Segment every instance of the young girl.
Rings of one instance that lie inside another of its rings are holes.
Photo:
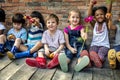
[[[53,68],[59,64],[58,61],[58,55],[59,53],[63,53],[65,51],[63,51],[65,40],[64,41],[64,36],[63,32],[58,29],[57,30],[58,23],[59,25],[59,20],[57,16],[54,14],[50,14],[46,19],[46,25],[48,29],[49,30],[47,30],[43,33],[42,42],[44,45],[44,49],[42,49],[39,51],[38,52],[38,57],[35,59],[26,59],[26,62],[29,66],[42,68],[46,68],[46,60],[44,56],[44,54],[48,57],[50,57],[51,54],[54,55],[52,60],[47,64],[47,68]]]
[[[5,12],[1,7],[0,10],[0,36],[3,35],[5,34],[3,34],[5,29],[6,29],[3,23],[5,22]],[[0,44],[0,56],[4,55],[2,54],[4,51],[3,46],[4,48],[4,46]]]
[[[20,13],[16,13],[12,18],[13,26],[14,27],[10,29],[7,34],[7,39],[5,35],[0,35],[0,45],[4,46],[2,47],[3,51],[5,46],[9,51],[10,49],[10,52],[15,53],[16,49],[17,51],[17,45],[18,47],[21,43],[25,43],[27,38],[27,33],[26,29],[23,28],[25,21],[23,18],[23,15]]]
[[[98,7],[94,7],[93,9],[94,4],[94,0],[91,0],[90,3],[88,11],[88,16],[94,16],[95,20],[96,21],[94,21],[90,24],[92,25],[94,29],[93,30],[93,37],[90,48],[89,53],[90,51],[90,60],[94,63],[96,67],[101,68],[103,65],[103,63],[110,47],[109,39],[108,32],[109,34],[108,30],[108,26],[106,25],[108,25],[106,20],[106,16],[105,18],[107,12],[107,8],[103,6]]]
[[[116,62],[117,64],[117,59],[119,63],[120,61],[120,36],[119,38],[120,32],[120,12],[118,15],[118,19],[114,22],[115,25],[117,25],[110,28],[116,31],[115,40],[113,48],[114,49],[110,49],[108,53],[108,59],[110,67],[110,68],[115,69],[117,66]]]
[[[70,24],[70,25],[64,29],[64,33],[66,42],[66,45],[65,54],[60,54],[59,57],[58,57],[61,69],[65,72],[68,71],[68,63],[70,63],[70,62],[73,58],[75,55],[78,59],[77,64],[75,66],[75,71],[79,71],[85,67],[89,64],[89,60],[88,56],[86,56],[80,57],[81,50],[83,42],[79,42],[78,39],[78,38],[82,37],[84,40],[87,39],[87,33],[84,32],[84,27],[82,26],[80,20],[81,22],[80,18],[81,20],[81,15],[79,11],[80,10],[71,10],[69,13],[68,19]],[[84,45],[82,50],[86,49]]]
[[[28,30],[28,35],[27,44],[24,45],[22,44],[17,47],[17,49],[20,49],[18,50],[22,52],[12,53],[14,52],[11,53],[10,51],[8,54],[9,59],[16,59],[25,57],[29,57],[36,56],[36,53],[35,53],[41,46],[42,48],[42,45],[41,40],[44,29],[45,24],[44,21],[43,17],[41,13],[37,11],[33,11],[30,16],[31,16],[31,20],[35,22],[30,23],[31,26],[30,27]]]

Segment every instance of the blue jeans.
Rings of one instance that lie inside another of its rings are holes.
[[[115,46],[113,47],[116,51],[116,52],[120,51],[120,45]]]
[[[80,57],[80,53],[81,47],[77,47],[77,52],[78,53],[74,54],[67,48],[65,49],[65,53],[67,57],[71,60],[72,60],[74,56],[78,58]],[[86,48],[84,47],[82,50],[84,50]]]

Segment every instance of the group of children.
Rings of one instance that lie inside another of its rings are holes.
[[[26,31],[25,26],[25,21],[26,21],[24,17],[21,13],[17,13],[12,17],[13,27],[9,30],[7,34],[4,34],[5,27],[2,22],[5,22],[5,13],[3,9],[0,9],[0,56],[4,56],[5,55],[4,50],[7,49],[7,55],[10,60],[26,57],[25,63],[32,67],[44,68],[48,68],[50,69],[60,65],[62,71],[67,72],[68,70],[68,64],[70,63],[74,56],[77,57],[77,62],[73,69],[76,71],[80,71],[87,66],[91,67],[93,64],[97,67],[99,68],[103,67],[103,62],[104,62],[107,55],[108,53],[108,59],[110,66],[110,68],[116,68],[116,61],[117,59],[120,63],[120,56],[119,58],[120,52],[120,44],[120,40],[118,36],[119,35],[120,20],[116,22],[118,22],[116,26],[112,25],[111,23],[110,28],[111,29],[116,29],[116,37],[115,44],[116,42],[114,49],[110,49],[109,36],[109,30],[108,23],[110,19],[111,21],[111,16],[109,16],[105,17],[108,12],[107,8],[104,6],[96,7],[92,7],[95,5],[94,0],[91,0],[90,3],[88,11],[88,16],[94,16],[94,18],[92,22],[90,22],[93,30],[93,38],[90,47],[91,48],[87,51],[86,45],[83,45],[83,41],[87,39],[88,37],[87,32],[85,32],[85,28],[81,23],[81,13],[77,10],[71,10],[69,13],[68,18],[69,24],[66,28],[65,26],[63,33],[62,31],[58,29],[59,22],[59,18],[54,14],[50,14],[46,17],[45,22],[41,13],[37,11],[33,11],[30,16],[30,19],[34,20],[33,21],[27,20],[28,27]],[[47,63],[46,57],[52,59],[48,62]],[[81,41],[77,40],[80,38],[84,39]],[[110,8],[112,4],[112,0],[111,1]],[[47,30],[45,30],[45,25],[47,28]],[[33,58],[27,58],[29,57],[35,57]]]

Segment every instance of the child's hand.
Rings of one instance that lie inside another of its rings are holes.
[[[90,3],[92,5],[94,5],[98,2],[95,0],[91,0]]]
[[[11,34],[6,38],[9,40],[15,40],[17,38],[12,34]]]
[[[54,53],[52,53],[49,55],[49,59],[50,57],[51,59],[54,57]]]
[[[40,25],[38,21],[34,21],[36,22],[32,23],[33,26],[37,26],[40,27]]]
[[[50,54],[50,53],[49,49],[45,49],[45,53],[48,57]]]
[[[86,40],[88,38],[87,33],[83,33],[82,35],[81,33],[81,37],[84,39],[82,40]]]
[[[76,52],[78,51],[74,48],[71,48],[70,51],[74,54],[78,53]]]
[[[112,14],[110,13],[106,13],[106,17],[107,19],[111,19],[112,18]]]

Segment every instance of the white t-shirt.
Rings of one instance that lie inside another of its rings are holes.
[[[107,27],[106,24],[107,23],[103,23],[102,29],[99,33],[97,29],[98,27],[98,23],[95,23],[95,26],[93,30],[93,37],[92,41],[91,46],[104,46],[110,48],[109,40]]]
[[[0,30],[6,29],[4,25],[0,22]]]

